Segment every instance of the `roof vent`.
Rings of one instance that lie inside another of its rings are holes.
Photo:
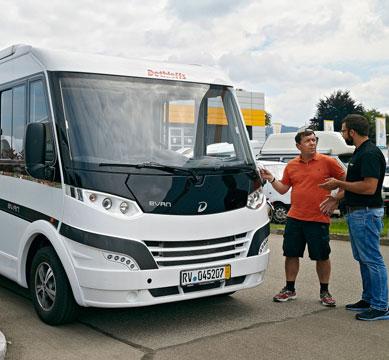
[[[15,54],[18,49],[25,48],[26,50],[31,47],[23,44],[16,44],[18,45],[13,45],[0,51],[0,60],[4,59],[11,56]]]

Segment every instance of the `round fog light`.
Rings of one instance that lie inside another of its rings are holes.
[[[112,200],[109,198],[105,198],[102,202],[102,206],[107,210],[109,210],[112,206]]]
[[[128,203],[123,201],[120,205],[120,210],[123,214],[127,213],[127,212],[129,208],[129,207]]]

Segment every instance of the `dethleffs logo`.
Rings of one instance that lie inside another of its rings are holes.
[[[183,73],[179,72],[175,72],[163,70],[156,70],[148,69],[147,71],[147,75],[150,77],[168,79],[183,80],[187,79],[187,75]]]

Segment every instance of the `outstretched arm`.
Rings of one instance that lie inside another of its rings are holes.
[[[340,188],[347,191],[359,194],[368,195],[373,195],[377,188],[378,182],[378,178],[369,177],[365,177],[362,181],[350,182],[333,178],[326,179],[325,183],[319,184],[319,187],[329,190],[335,189],[339,187]]]
[[[281,194],[285,194],[290,188],[290,186],[284,184],[278,180],[271,174],[269,170],[262,168],[261,170],[260,168],[260,173],[263,179],[267,180],[273,187],[275,190]]]

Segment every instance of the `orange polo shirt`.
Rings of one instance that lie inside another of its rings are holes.
[[[322,201],[325,200],[330,191],[321,188],[317,185],[324,182],[326,178],[332,177],[339,179],[345,176],[345,172],[335,159],[322,154],[316,153],[312,160],[305,162],[299,156],[290,161],[285,168],[281,182],[286,185],[291,185],[291,207],[288,213],[288,217],[294,218],[299,220],[320,222],[327,223],[331,222],[329,216],[323,214],[320,210],[319,206]]]

